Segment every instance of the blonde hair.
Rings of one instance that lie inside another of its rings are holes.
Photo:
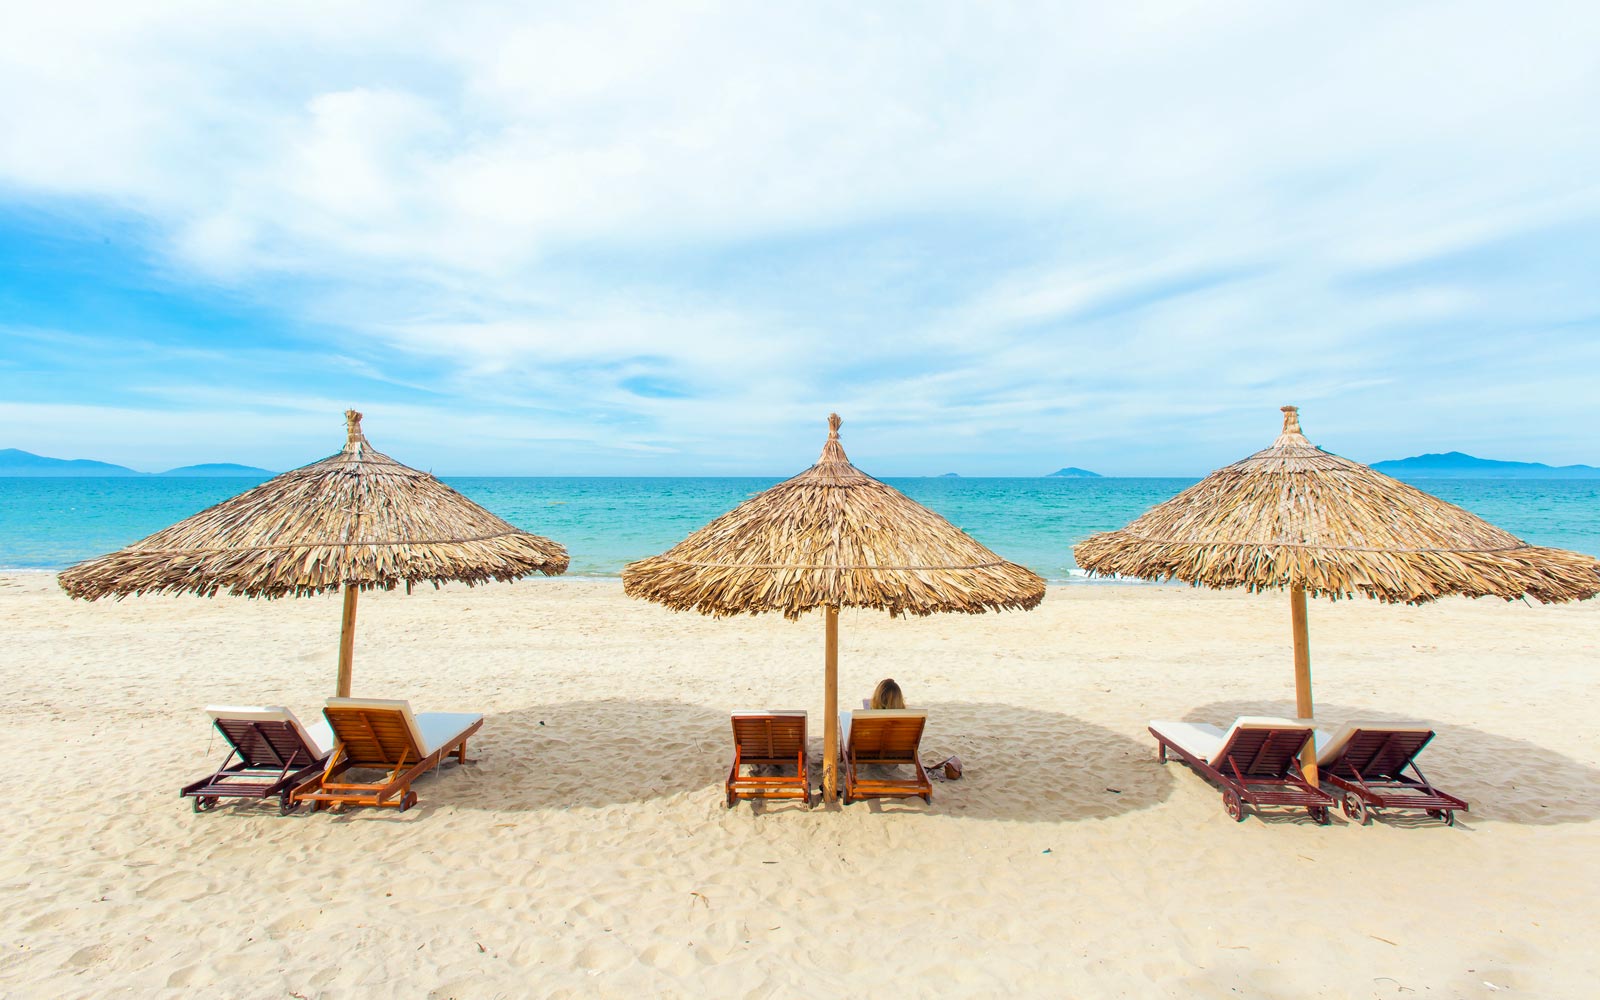
[[[870,701],[871,709],[905,709],[903,694],[899,686],[893,679],[885,678],[876,686]]]

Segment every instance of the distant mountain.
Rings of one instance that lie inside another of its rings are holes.
[[[265,469],[232,463],[206,463],[171,469],[158,475],[172,477],[247,477],[270,476],[275,474]]]
[[[960,478],[960,474],[953,472],[949,472],[942,475],[938,478]]]
[[[67,460],[42,456],[13,448],[0,450],[0,477],[125,477],[144,476],[149,474],[115,464],[81,459]],[[207,463],[173,469],[158,475],[176,477],[264,477],[274,475],[268,470],[231,463]]]
[[[1435,478],[1600,479],[1600,468],[1584,465],[1554,467],[1541,463],[1489,460],[1457,452],[1426,454],[1398,460],[1375,462],[1371,467],[1385,474],[1398,477]]]
[[[1084,469],[1073,467],[1066,467],[1049,474],[1045,478],[1102,478],[1100,474]]]
[[[12,448],[0,450],[0,477],[84,477],[139,476],[143,473],[118,465],[90,460],[65,460],[36,455],[22,450]]]

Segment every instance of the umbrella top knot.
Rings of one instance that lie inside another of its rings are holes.
[[[347,427],[347,441],[345,450],[349,451],[367,443],[361,428],[362,413],[352,408],[345,411],[345,415]]]
[[[1294,405],[1286,405],[1280,408],[1284,414],[1283,433],[1302,434],[1298,418],[1298,407]]]
[[[817,465],[813,468],[827,475],[846,478],[852,481],[862,475],[851,467],[839,437],[839,431],[842,421],[837,413],[831,413],[828,418],[829,428],[829,435],[823,446]]]
[[[1288,405],[1281,407],[1284,416],[1283,429],[1272,445],[1273,449],[1310,453],[1316,450],[1304,436],[1299,422],[1297,406]]]

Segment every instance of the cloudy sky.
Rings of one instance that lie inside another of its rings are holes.
[[[404,461],[445,474],[790,474],[812,461],[835,409],[853,459],[875,474],[1034,475],[1072,464],[1111,474],[1198,474],[1267,445],[1292,402],[1314,442],[1363,461],[1454,449],[1502,459],[1600,463],[1600,7],[1575,4],[994,3],[374,4],[167,2],[26,4],[8,13],[0,44],[0,446],[156,468],[223,459],[283,469],[337,450],[346,406],[362,408],[373,443]]]

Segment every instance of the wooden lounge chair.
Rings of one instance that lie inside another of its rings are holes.
[[[839,744],[841,749],[845,804],[862,798],[919,796],[931,804],[931,782],[919,759],[918,750],[926,719],[926,711],[905,709],[868,710],[839,712]],[[913,773],[904,777],[863,774],[862,767],[909,767]]]
[[[324,712],[336,740],[333,751],[314,784],[295,793],[295,801],[312,801],[314,809],[348,805],[392,806],[404,812],[418,801],[410,785],[453,753],[460,763],[466,763],[466,740],[482,727],[482,715],[466,713],[423,713],[414,715],[407,701],[345,698],[329,698]],[[351,769],[380,770],[388,773],[381,780],[366,782],[339,781]]]
[[[1318,824],[1328,824],[1333,797],[1305,780],[1298,758],[1314,731],[1307,723],[1268,717],[1240,717],[1227,731],[1202,723],[1151,721],[1148,731],[1157,739],[1159,760],[1165,764],[1170,750],[1221,789],[1227,815],[1242,823],[1246,806],[1303,806]]]
[[[740,798],[802,799],[810,807],[810,785],[807,764],[807,714],[804,710],[734,712],[731,716],[735,755],[725,786],[727,805],[731,809]],[[753,775],[742,774],[741,769],[746,766],[768,768],[785,767],[796,766],[796,775],[761,774]]]
[[[308,783],[314,783],[328,755],[333,740],[329,726],[320,722],[305,728],[289,709],[279,706],[207,706],[206,711],[232,749],[220,768],[206,777],[183,786],[179,795],[191,798],[195,813],[213,809],[222,798],[265,799],[277,795],[281,813],[286,815],[296,808],[292,792]]]
[[[1380,808],[1419,809],[1449,825],[1453,825],[1456,811],[1466,811],[1469,804],[1432,786],[1416,766],[1415,758],[1436,734],[1427,725],[1362,722],[1349,722],[1331,737],[1318,731],[1318,764],[1322,779],[1343,791],[1342,806],[1345,815],[1363,826]]]

